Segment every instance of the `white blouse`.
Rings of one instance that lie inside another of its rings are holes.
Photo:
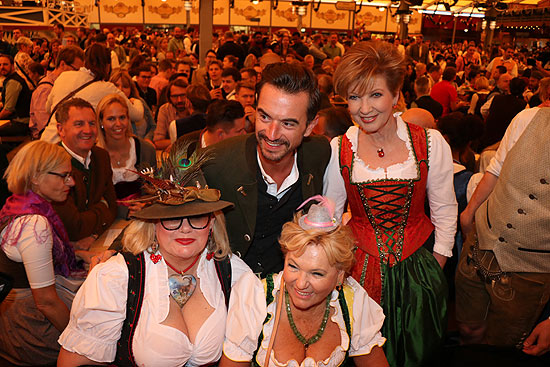
[[[130,171],[135,171],[136,169],[137,158],[136,154],[135,141],[133,138],[129,138],[130,143],[129,158],[126,162],[126,165],[123,167],[116,168],[112,166],[113,175],[112,179],[114,184],[121,182],[131,182],[140,178],[136,173]],[[110,163],[114,163],[112,159]]]
[[[266,306],[266,297],[262,281],[249,272],[243,276],[233,289],[231,297],[226,329],[226,337],[224,343],[224,354],[233,361],[251,361],[256,350],[259,336],[262,329],[264,337],[257,354],[256,359],[261,366],[265,360],[267,350],[272,333],[274,321],[274,317],[264,325],[264,321],[268,313],[274,316],[276,309],[276,301]],[[316,361],[310,357],[305,358],[302,363],[292,360],[283,362],[277,361],[272,349],[269,367],[335,367],[341,364],[348,349],[350,357],[369,354],[374,346],[382,347],[386,339],[381,335],[380,330],[385,318],[381,307],[367,295],[366,291],[353,278],[348,277],[344,283],[351,287],[354,295],[351,315],[352,333],[351,342],[348,335],[338,299],[338,292],[333,290],[330,305],[336,311],[331,317],[331,321],[337,324],[340,330],[340,343],[326,360]],[[273,276],[274,287],[273,294],[274,300],[280,288],[282,272]]]
[[[446,257],[451,257],[457,223],[458,210],[453,183],[453,162],[451,150],[448,144],[437,130],[427,129],[428,145],[428,173],[426,190],[430,208],[430,218],[435,228],[435,240],[434,251]],[[359,130],[357,126],[350,127],[346,133],[346,137],[350,140],[354,157],[352,177],[352,182],[362,182],[370,180],[397,179],[416,179],[418,175],[413,149],[407,127],[400,116],[396,114],[398,137],[405,142],[409,153],[407,160],[402,163],[398,163],[385,168],[371,168],[357,156]],[[324,177],[324,194],[336,203],[336,217],[341,218],[347,198],[344,180],[340,171],[339,137],[335,137],[331,142],[332,155]]]
[[[200,290],[209,304],[214,310],[198,332],[194,344],[190,342],[186,334],[172,327],[160,324],[168,317],[169,304],[168,268],[163,260],[154,265],[149,256],[145,256],[146,268],[145,291],[140,317],[133,340],[133,354],[138,366],[199,366],[216,361],[221,357],[227,311],[224,297],[215,268],[214,260],[207,260],[205,250],[201,256],[197,270],[197,275],[200,280]],[[97,362],[113,362],[126,313],[128,270],[123,256],[119,254],[108,261],[93,268],[88,277],[74,299],[69,324],[60,337],[59,342],[66,350],[77,353]],[[233,285],[244,273],[252,273],[247,265],[235,255],[231,259]],[[236,295],[232,290],[231,299]]]
[[[52,254],[53,239],[51,226],[46,218],[40,215],[25,215],[14,219],[11,229],[12,233],[22,232],[16,245],[5,244],[2,249],[10,260],[23,263],[30,287],[31,289],[43,288],[55,284],[55,278]],[[6,231],[7,227],[3,229],[1,234],[2,238],[7,235]]]

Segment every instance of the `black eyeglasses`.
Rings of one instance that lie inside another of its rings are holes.
[[[209,224],[211,219],[211,215],[201,215],[197,216],[193,216],[176,218],[165,219],[161,219],[161,224],[165,230],[171,231],[178,230],[181,226],[184,220],[186,219],[190,227],[197,230],[205,229]]]
[[[64,173],[59,173],[50,171],[46,173],[63,178],[64,183],[69,183],[72,178],[72,172]]]
[[[77,71],[80,69],[76,67],[72,64],[66,64],[69,66],[75,71]]]

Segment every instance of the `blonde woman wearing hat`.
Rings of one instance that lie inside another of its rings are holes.
[[[223,357],[219,367],[246,366],[281,366],[295,367],[334,366],[344,365],[347,359],[352,358],[356,366],[388,366],[382,347],[385,341],[380,332],[384,319],[382,309],[352,277],[346,277],[354,261],[353,249],[355,241],[350,229],[336,223],[329,203],[323,197],[313,197],[321,201],[321,205],[313,204],[307,215],[299,216],[284,225],[280,239],[281,247],[285,256],[284,269],[281,273],[269,275],[263,282],[252,274],[245,274],[233,289],[227,323]]]
[[[59,339],[62,348],[57,365],[66,366],[114,362],[118,365],[167,366],[200,366],[214,363],[221,357],[225,329],[227,289],[250,269],[234,255],[227,261],[230,251],[222,211],[233,204],[219,200],[219,190],[197,187],[197,182],[193,174],[182,177],[181,171],[197,164],[202,159],[194,155],[188,159],[173,152],[169,159],[163,163],[163,171],[156,175],[149,173],[142,174],[147,182],[153,186],[152,204],[134,215],[136,220],[127,227],[123,240],[123,250],[129,252],[120,254],[93,268],[74,301],[69,324]],[[176,151],[187,152],[186,144]]]

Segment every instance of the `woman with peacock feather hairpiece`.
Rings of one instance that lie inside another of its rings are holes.
[[[137,174],[144,179],[147,196],[138,199],[147,206],[132,216],[136,219],[126,228],[122,242],[123,252],[94,267],[74,300],[69,323],[59,340],[62,347],[58,362],[59,366],[77,366],[85,364],[112,363],[119,365],[175,366],[201,366],[215,363],[221,358],[230,288],[245,273],[251,272],[247,265],[236,256],[231,256],[222,210],[233,205],[221,200],[219,191],[201,184],[200,168],[208,159],[208,155],[198,152],[188,155],[189,142],[178,141],[158,170],[147,169]]]

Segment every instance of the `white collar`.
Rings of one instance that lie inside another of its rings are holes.
[[[79,162],[87,169],[88,169],[90,164],[91,158],[91,149],[88,153],[86,158],[83,158],[79,155],[75,153],[66,145],[62,141],[62,145],[69,154]]]

